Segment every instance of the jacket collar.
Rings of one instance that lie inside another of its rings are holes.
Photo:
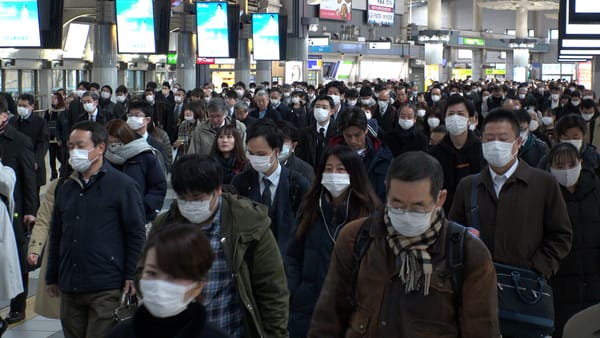
[[[112,169],[112,166],[105,160],[103,160],[103,163],[99,170],[94,174],[90,177],[90,180],[87,185],[84,182],[81,178],[81,174],[76,171],[73,171],[69,178],[76,182],[81,188],[82,189],[86,188],[88,186],[96,183],[98,179],[105,175],[108,171]]]

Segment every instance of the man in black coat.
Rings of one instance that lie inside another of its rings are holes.
[[[299,173],[306,178],[309,183],[312,183],[315,177],[315,173],[313,167],[306,162],[295,155],[296,149],[300,141],[300,132],[290,121],[280,121],[277,125],[284,137],[284,142],[280,153],[278,159],[282,165],[287,167],[289,169]]]
[[[538,165],[542,158],[548,155],[549,149],[546,143],[537,138],[529,129],[529,125],[531,121],[531,116],[526,110],[522,109],[515,113],[519,121],[520,129],[520,136],[523,140],[519,152],[518,156],[530,165],[530,166],[535,167]]]
[[[399,124],[400,128],[394,128],[383,135],[383,141],[391,151],[394,157],[396,157],[405,152],[412,151],[427,151],[429,140],[425,134],[417,129],[416,124],[416,112],[414,106],[410,105],[404,105],[401,109],[399,116],[399,120],[395,123]]]
[[[249,107],[247,103],[243,101],[240,101],[235,104],[234,109],[234,114],[237,120],[243,123],[248,128],[252,125],[258,121],[258,119],[254,117],[249,114]]]
[[[291,111],[288,105],[284,99],[282,102],[283,97],[283,93],[279,87],[276,87],[271,90],[270,95],[270,100],[271,106],[274,110],[278,111],[281,117],[283,117],[287,116],[290,112]]]
[[[270,119],[276,122],[281,121],[283,118],[279,111],[275,110],[270,103],[269,98],[269,94],[263,90],[259,90],[255,95],[254,99],[257,106],[257,109],[251,112],[249,115],[257,119]]]
[[[398,122],[399,116],[398,112],[391,103],[391,99],[389,90],[383,88],[378,94],[378,107],[374,111],[373,116],[377,121],[379,128],[385,132],[389,132],[398,127]]]
[[[9,124],[14,127],[20,132],[26,135],[30,138],[35,154],[35,160],[34,169],[36,170],[37,186],[38,188],[46,184],[46,168],[44,160],[49,147],[48,130],[46,122],[43,118],[33,112],[34,106],[34,97],[30,94],[21,94],[18,99],[17,106],[17,110],[18,114],[14,116],[9,120]]]
[[[26,262],[25,233],[35,222],[35,217],[39,201],[38,200],[36,175],[34,167],[35,163],[33,148],[30,138],[18,131],[8,123],[9,117],[6,100],[0,96],[0,156],[2,164],[12,168],[16,175],[16,182],[14,194],[15,204],[13,219],[13,226],[20,258],[24,291],[11,300],[9,316],[5,319],[10,323],[15,323],[21,321],[25,318],[25,311],[27,294],[28,278]]]
[[[315,100],[313,112],[315,121],[308,127],[303,129],[300,136],[300,140],[296,149],[296,153],[298,157],[309,164],[312,168],[316,169],[321,159],[321,155],[329,143],[331,139],[339,134],[337,130],[336,123],[333,117],[335,107],[334,102],[329,96],[321,95]]]

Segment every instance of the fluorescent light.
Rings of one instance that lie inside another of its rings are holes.
[[[70,23],[65,43],[64,49],[63,58],[82,58],[84,54],[88,36],[89,32],[90,26],[87,24]]]
[[[560,52],[560,54],[569,55],[600,55],[600,50],[592,50],[572,49],[561,49]]]
[[[600,40],[596,39],[563,39],[561,43],[563,48],[600,48]]]
[[[584,58],[585,59],[590,59],[594,57],[590,55],[559,55],[559,58],[564,59],[580,59]]]

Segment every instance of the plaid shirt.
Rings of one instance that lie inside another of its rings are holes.
[[[242,337],[242,312],[240,307],[239,298],[231,273],[227,266],[225,254],[220,241],[221,223],[221,202],[219,202],[219,206],[213,222],[204,229],[206,235],[210,240],[211,246],[217,256],[208,274],[208,281],[202,292],[201,297],[206,308],[207,312],[207,320],[228,333],[233,337]]]

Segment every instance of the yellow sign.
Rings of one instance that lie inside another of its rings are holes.
[[[472,76],[472,70],[470,69],[458,69],[454,68],[456,69],[452,69],[452,78],[456,80],[465,80],[470,76]]]
[[[430,86],[432,82],[437,81],[439,81],[439,65],[437,64],[427,64],[429,65],[425,65],[425,81],[426,87]]]

